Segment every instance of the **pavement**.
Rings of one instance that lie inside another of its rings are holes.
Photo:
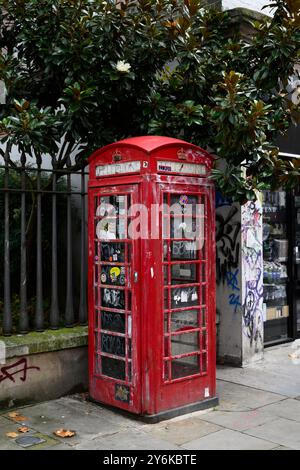
[[[155,424],[147,424],[102,406],[87,401],[84,394],[67,396],[59,399],[8,411],[0,411],[0,450],[80,450],[176,450],[180,452],[187,450],[277,450],[300,449],[300,340],[282,346],[269,348],[265,351],[264,360],[244,368],[219,366],[217,373],[218,393],[220,404],[216,408],[192,413]],[[52,434],[58,429],[65,429],[77,432],[73,437],[63,438]],[[28,432],[22,433],[17,430],[21,427],[29,428]]]

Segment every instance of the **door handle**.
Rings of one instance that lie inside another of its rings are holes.
[[[138,281],[138,273],[136,270],[134,273],[134,283],[137,283]]]

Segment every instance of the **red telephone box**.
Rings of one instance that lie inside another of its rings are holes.
[[[142,416],[151,422],[216,405],[215,334],[215,237],[214,186],[209,176],[213,158],[201,148],[178,139],[155,136],[146,136],[126,139],[112,144],[94,152],[90,159],[89,202],[89,366],[90,396],[92,400],[114,406]]]

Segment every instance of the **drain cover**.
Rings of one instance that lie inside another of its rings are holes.
[[[46,442],[46,440],[39,437],[31,436],[24,436],[15,440],[16,444],[17,444],[24,448],[33,446],[41,443]]]

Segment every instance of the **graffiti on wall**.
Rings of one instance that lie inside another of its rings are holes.
[[[231,292],[230,293],[228,297],[229,305],[232,306],[234,313],[237,313],[238,309],[241,307],[240,296],[240,290],[238,278],[239,273],[239,269],[237,269],[233,272],[231,271],[226,273],[226,276],[227,286]]]
[[[16,376],[19,376],[19,378],[22,382],[26,382],[28,375],[28,371],[34,369],[40,371],[40,368],[36,366],[28,366],[27,359],[28,358],[24,358],[20,359],[14,363],[7,366],[4,366],[0,368],[0,383],[6,380],[10,380],[10,381],[15,383],[16,381]]]
[[[226,282],[226,274],[235,270],[239,267],[240,244],[239,239],[239,235],[241,228],[241,223],[237,218],[239,214],[238,208],[232,205],[226,215],[219,213],[216,214],[216,234],[217,256],[217,283]]]
[[[254,347],[257,353],[263,346],[263,270],[262,265],[263,261],[262,242],[262,213],[259,203],[253,202],[248,202],[242,209],[242,231],[241,235],[242,239],[242,260],[244,297],[243,308],[243,316],[244,332],[249,341],[250,347]]]

